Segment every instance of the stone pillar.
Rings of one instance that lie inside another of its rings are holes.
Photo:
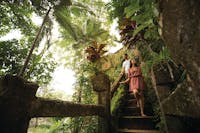
[[[0,79],[0,132],[5,133],[26,133],[29,123],[29,121],[31,118],[29,111],[31,108],[31,104],[34,98],[35,98],[35,94],[37,90],[38,86],[37,85],[32,83],[26,82],[21,78],[9,75],[6,75],[6,76]]]
[[[104,109],[104,114],[106,114],[102,117],[99,117],[98,120],[98,133],[108,133],[112,132],[109,130],[111,130],[110,125],[110,81],[108,76],[101,72],[99,72],[95,74],[92,78],[92,82],[94,91],[96,91],[98,94],[98,103],[99,105],[103,105],[105,110]]]

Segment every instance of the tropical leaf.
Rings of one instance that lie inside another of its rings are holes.
[[[125,13],[127,18],[131,17],[132,16],[138,11],[142,8],[141,7],[139,4],[139,0],[136,0],[132,1],[132,2],[129,6],[125,8],[124,13]]]
[[[72,8],[76,8],[77,13],[79,10],[79,13],[83,12],[88,13],[92,15],[95,15],[95,13],[86,5],[80,2],[73,2],[72,6],[70,7]]]
[[[98,22],[94,19],[88,19],[86,22],[86,31],[87,35],[91,36],[99,30],[100,28],[101,27],[99,22]]]
[[[150,20],[142,24],[135,29],[133,33],[133,36],[137,35],[139,32],[143,30],[154,22],[153,21],[151,18]]]
[[[146,39],[152,39],[159,40],[160,39],[157,27],[154,25],[150,25],[152,26],[149,26],[147,31],[145,32],[144,37]]]
[[[61,26],[72,36],[74,40],[78,41],[78,37],[74,28],[76,26],[74,25],[73,25],[69,19],[69,11],[68,13],[67,9],[61,8],[63,9],[58,10],[57,9],[54,13],[56,17],[56,19]]]
[[[80,16],[81,15],[81,11],[83,11],[78,7],[73,6],[73,7],[70,8],[72,13],[77,16]]]
[[[104,51],[104,49],[106,45],[107,44],[98,44],[95,40],[94,42],[93,40],[92,45],[85,49],[85,51],[87,54],[87,59],[91,61],[92,62],[94,62],[98,60],[101,56],[107,52],[105,49]]]

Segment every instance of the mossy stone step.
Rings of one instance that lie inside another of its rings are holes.
[[[131,106],[133,107],[123,107],[121,110],[120,116],[121,115],[122,116],[126,115],[127,116],[132,116],[130,115],[135,116],[139,116],[140,114],[140,109],[141,108],[137,107]],[[145,105],[144,112],[146,115],[152,115],[153,113],[152,109],[150,108],[152,107],[146,106]]]
[[[125,105],[123,106],[128,107],[137,107],[137,100],[135,99],[130,99],[125,101]],[[145,106],[150,106],[150,104],[149,103],[145,103]]]
[[[135,106],[136,108],[137,104],[137,100],[135,99],[129,99],[128,101],[127,99],[125,106],[131,107],[129,106]]]
[[[154,117],[152,116],[121,116],[123,117],[119,117],[122,118],[135,119],[145,119],[149,118],[152,119]]]
[[[135,99],[135,96],[132,94],[128,94],[126,97],[127,100],[134,99]]]
[[[124,117],[120,117],[119,120],[119,128],[135,129],[139,129],[137,130],[141,129],[150,130],[155,129],[155,124],[153,116],[122,116]]]
[[[159,133],[159,131],[157,130],[137,130],[123,129],[118,129],[118,133]]]

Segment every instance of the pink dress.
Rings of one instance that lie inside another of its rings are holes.
[[[128,72],[128,77],[130,78],[129,85],[129,91],[131,91],[131,92],[136,89],[136,90],[141,89],[139,90],[143,90],[144,85],[143,76],[142,78],[141,68],[139,67],[134,67],[134,71],[131,67]]]

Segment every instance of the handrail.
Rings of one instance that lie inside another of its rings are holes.
[[[120,82],[124,75],[125,74],[120,74],[118,77],[111,86],[111,99],[119,86],[119,82]]]

